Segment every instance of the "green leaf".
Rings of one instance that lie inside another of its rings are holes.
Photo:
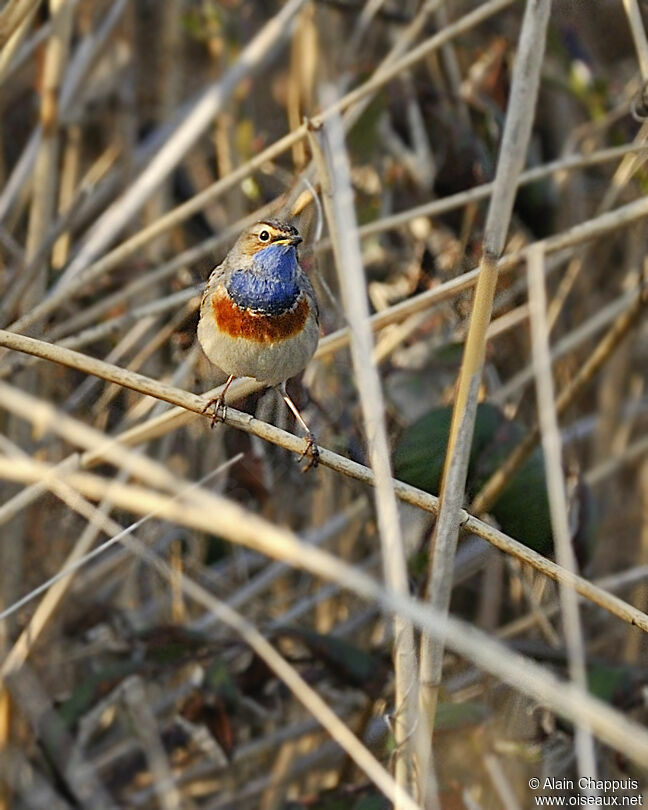
[[[138,632],[135,639],[146,663],[152,665],[168,665],[181,664],[188,660],[197,660],[205,657],[210,652],[210,639],[203,634],[181,626],[171,625],[156,625]]]
[[[452,409],[448,407],[430,411],[404,430],[395,449],[393,457],[394,471],[398,479],[438,496],[449,432]]]
[[[595,662],[588,667],[587,677],[588,679],[588,689],[590,693],[609,704],[614,704],[617,694],[627,692],[632,680],[630,671],[628,667],[616,666]]]
[[[347,143],[350,151],[362,157],[362,162],[370,163],[377,153],[380,142],[378,122],[386,107],[386,94],[378,92],[347,135]],[[365,77],[359,76],[362,82]]]
[[[403,433],[394,451],[394,467],[397,478],[438,496],[445,457],[452,414],[452,406],[443,406],[431,410],[407,428]],[[479,403],[477,410],[475,428],[469,461],[469,478],[484,450],[491,446],[494,434],[505,418],[499,409],[487,403]]]
[[[507,485],[490,511],[504,531],[544,555],[552,550],[552,537],[543,456],[538,448]],[[431,410],[404,431],[394,451],[394,469],[398,478],[432,494],[438,495],[448,439],[452,406],[445,406]],[[469,460],[466,488],[469,497],[473,497],[507,457],[526,432],[521,424],[507,419],[499,408],[489,403],[480,403],[477,409],[474,435]]]
[[[356,791],[345,796],[337,789],[334,794],[324,794],[315,802],[310,800],[306,803],[296,802],[290,802],[283,805],[283,810],[389,810],[391,804],[384,796],[377,794],[358,796]]]
[[[58,713],[67,727],[71,728],[96,704],[107,695],[123,680],[140,669],[140,665],[133,661],[127,661],[109,666],[91,675],[80,682],[68,699],[63,702],[58,708]]]
[[[222,661],[216,659],[207,669],[205,673],[203,685],[213,693],[224,700],[229,707],[237,704],[239,699],[239,693],[234,681],[226,664]]]
[[[504,489],[490,511],[497,520],[504,532],[519,540],[529,547],[545,555],[551,553],[553,546],[553,540],[543,456],[539,447],[527,461]]]

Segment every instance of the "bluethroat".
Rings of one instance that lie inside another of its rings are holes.
[[[286,391],[286,381],[303,370],[314,353],[319,340],[319,311],[313,287],[298,263],[297,247],[302,240],[296,228],[275,218],[258,222],[240,236],[222,263],[212,271],[202,297],[197,335],[207,358],[229,376],[221,394],[209,402],[204,411],[213,408],[212,424],[225,418],[225,394],[236,377],[252,377],[269,386],[279,387],[284,400],[306,433],[306,448],[302,456],[309,456],[308,468],[317,464],[319,455],[315,438]]]

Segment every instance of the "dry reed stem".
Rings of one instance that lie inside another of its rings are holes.
[[[596,586],[602,588],[609,592],[626,588],[648,579],[648,565],[640,565],[611,575],[599,578],[592,583]],[[500,638],[509,638],[524,632],[535,623],[535,617],[531,613],[514,620],[500,628],[496,635]],[[544,615],[548,619],[560,612],[560,605],[557,600],[543,606]]]
[[[4,658],[0,670],[0,685],[7,673],[19,669],[25,662],[39,638],[42,631],[72,583],[72,576],[68,575],[55,583],[49,589],[31,617],[27,625]],[[62,481],[51,479],[45,485],[67,505],[88,520],[91,525],[97,526],[108,535],[121,533],[122,529],[117,523],[101,513],[95,506]],[[86,560],[92,541],[83,536],[63,562],[62,570],[73,572],[78,561]],[[73,459],[65,466],[70,469],[74,468]],[[18,457],[27,458],[26,454],[18,454]]]
[[[12,697],[31,727],[33,732],[48,741],[47,751],[52,763],[52,767],[62,781],[75,804],[84,810],[119,810],[97,776],[94,769],[79,750],[74,757],[75,744],[62,719],[56,710],[52,699],[31,667],[26,666],[11,681],[9,685]],[[47,723],[43,725],[45,718]]]
[[[38,2],[35,2],[11,34],[5,43],[0,54],[0,85],[3,83],[10,69],[13,60],[23,40],[31,25],[38,8]]]
[[[551,352],[552,364],[575,350],[612,324],[632,306],[636,297],[636,292],[630,289],[600,308],[590,317],[581,323],[554,343]],[[492,402],[504,407],[515,393],[519,394],[533,380],[534,372],[532,362],[507,380],[502,386],[492,393]],[[548,320],[551,328],[551,323],[548,311]]]
[[[42,134],[40,126],[37,126],[32,133],[9,177],[5,182],[0,195],[0,222],[4,221],[16,198],[23,189],[28,185],[40,145]]]
[[[9,288],[3,292],[3,297],[0,303],[0,325],[5,326],[24,297],[28,297],[31,292],[31,285],[43,271],[48,255],[54,246],[57,239],[66,231],[87,196],[83,190],[67,210],[63,212],[57,221],[50,225],[49,231],[41,241],[36,243],[31,247],[33,251],[27,264],[22,267]],[[44,148],[47,138],[40,145]],[[39,300],[43,296],[39,292]]]
[[[73,15],[72,6],[63,0],[50,0],[49,7],[53,17],[51,35],[45,48],[39,115],[40,125],[43,133],[36,157],[27,227],[25,250],[25,261],[29,263],[33,260],[50,228],[55,208],[55,198],[58,180],[57,166],[59,145],[58,130],[58,94],[62,75],[66,64],[72,31]],[[2,567],[5,573],[2,585],[2,600],[12,600],[21,587],[25,548],[25,526],[21,515],[19,520],[14,521],[6,532],[2,549]],[[0,43],[4,44],[3,28],[10,45],[13,31],[20,35],[21,23],[29,18],[35,7],[34,2],[8,3],[0,20]],[[46,276],[41,266],[34,274],[31,286],[23,297],[22,308],[28,309],[37,303],[46,287]],[[20,435],[21,426],[10,420],[7,428],[9,436]],[[34,382],[33,374],[22,381],[29,388]],[[10,17],[12,10],[15,16]]]
[[[202,605],[217,619],[233,629],[286,685],[295,697],[352,759],[367,776],[394,805],[405,810],[420,810],[418,804],[413,801],[347,726],[319,695],[285,659],[254,625],[227,604],[217,599],[192,579],[181,573],[179,579],[180,586],[185,595]],[[129,548],[153,567],[166,579],[171,581],[175,573],[160,557],[138,541],[133,542],[130,538],[125,542]]]
[[[457,543],[464,492],[486,344],[486,338],[498,276],[498,260],[503,250],[513,207],[519,175],[523,167],[533,122],[551,3],[547,0],[529,0],[526,5],[514,68],[512,82],[493,189],[485,226],[483,252],[453,410],[441,488],[439,512],[432,542],[433,546],[428,575],[428,597],[432,606],[443,613],[448,610],[452,585],[451,574]],[[443,642],[423,638],[421,644],[421,705],[433,729],[443,661]]]
[[[101,528],[108,533],[110,538],[83,555],[74,554],[74,559],[69,558],[58,572],[23,596],[0,614],[0,621],[16,612],[45,592],[48,597],[61,581],[66,580],[118,543],[125,537],[131,535],[143,524],[153,518],[155,514],[148,514],[124,528],[109,518],[109,512],[114,506],[107,496],[96,507],[74,491],[59,482],[48,478],[45,483],[31,486],[44,486],[90,522],[76,546],[92,544]],[[6,674],[17,669],[24,663],[48,618],[48,613],[55,609],[56,605],[53,597],[46,605],[39,604],[29,623],[0,667],[0,679],[4,678]],[[191,489],[199,487],[240,461],[241,453],[225,462],[198,481],[182,488],[173,498],[184,494]],[[88,576],[95,580],[111,569],[115,568],[123,559],[123,555],[118,552],[102,564],[98,563]],[[69,458],[70,464],[58,464],[55,469],[77,470]],[[118,483],[122,483],[129,477],[121,471],[117,477]]]
[[[238,86],[245,78],[259,70],[268,60],[291,29],[294,15],[307,0],[288,0],[276,15],[272,17],[248,44],[220,80],[204,90],[180,119],[171,135],[160,148],[141,173],[129,186],[128,190],[106,210],[92,228],[80,250],[64,272],[57,286],[59,290],[66,288],[71,280],[85,269],[129,222],[151,195],[169,175],[223,108]]]
[[[350,343],[352,360],[364,423],[365,440],[375,483],[375,499],[382,553],[384,578],[390,589],[402,595],[409,594],[408,575],[390,460],[390,451],[385,422],[385,408],[381,384],[376,365],[372,360],[373,339],[369,319],[369,307],[357,226],[344,133],[340,119],[334,116],[324,126],[325,161],[319,161],[319,166],[324,205],[334,246],[335,262],[347,322],[350,326]],[[415,783],[412,770],[416,738],[418,692],[417,688],[418,668],[412,623],[396,615],[394,619],[394,639],[393,656],[395,676],[395,701],[394,734],[397,753],[395,773],[397,784],[410,794]],[[394,810],[401,810],[402,804],[397,802]]]
[[[51,29],[51,20],[42,24],[20,48],[14,58],[9,60],[6,70],[3,69],[2,79],[0,84],[4,83],[8,77],[23,67],[47,38],[49,37]],[[78,4],[79,0],[68,0],[74,4]],[[18,33],[15,30],[12,38]],[[25,23],[24,19],[21,28]],[[37,9],[33,12],[36,13]]]
[[[466,622],[434,611],[429,604],[394,593],[347,563],[303,542],[291,532],[276,526],[222,497],[211,493],[190,491],[183,497],[172,499],[144,487],[107,480],[90,473],[71,472],[65,475],[66,482],[94,501],[108,496],[120,507],[136,514],[155,513],[159,519],[168,520],[202,531],[217,532],[233,543],[246,546],[270,557],[298,567],[324,579],[336,582],[365,600],[390,613],[396,613],[412,621],[427,634],[446,639],[447,646],[482,669],[576,723],[590,727],[602,741],[620,751],[635,763],[648,764],[648,731],[572,683],[562,681],[536,663],[512,652]],[[10,459],[0,456],[0,477],[23,481],[39,481],[58,474],[50,465],[24,459]]]
[[[559,252],[614,231],[648,215],[648,198],[643,198],[574,226],[565,231],[532,244],[542,244],[545,253]],[[471,288],[476,282],[479,272],[477,268],[458,277],[373,315],[371,319],[372,328],[377,329],[396,322]],[[108,334],[119,325],[128,324],[136,316],[164,310],[167,306],[168,297],[125,315],[98,325],[95,331],[88,330],[83,337],[84,341]],[[344,328],[321,338],[315,358],[322,358],[348,345],[348,330]],[[531,245],[499,258],[498,273],[510,272],[525,260]],[[207,251],[200,246],[191,249],[160,268],[159,272],[170,272],[171,265],[174,272]],[[17,361],[15,365],[3,364],[0,368],[0,380],[22,368],[24,361]],[[191,292],[182,291],[173,294],[179,305],[191,297]],[[123,300],[123,294],[117,293],[115,298],[108,296],[112,305]],[[207,248],[213,249],[216,240],[208,240]],[[146,276],[139,284],[144,287],[148,284]],[[60,329],[55,329],[52,334],[61,334]],[[127,288],[134,293],[135,284]],[[248,218],[251,222],[255,219],[254,215]],[[72,345],[82,345],[71,340]],[[172,418],[170,414],[162,419]],[[10,329],[14,331],[15,323]],[[184,416],[179,414],[180,421]]]
[[[574,573],[578,570],[572,545],[568,517],[566,487],[562,463],[562,453],[551,365],[544,271],[544,254],[540,246],[529,253],[528,264],[528,278],[532,355],[536,379],[538,420],[540,425],[555,554],[558,562],[564,569]],[[570,678],[583,689],[587,689],[586,652],[576,593],[572,589],[560,584],[559,591]],[[597,771],[594,741],[588,728],[582,727],[577,730],[575,737],[575,749],[580,777],[596,778]]]
[[[32,338],[0,330],[0,345],[19,351],[27,352],[102,378],[177,406],[187,412],[188,419],[195,415],[201,415],[207,402],[222,390],[222,386],[200,396],[163,384],[144,376]],[[460,516],[465,531],[478,535],[503,551],[529,564],[554,580],[568,583],[586,598],[627,622],[648,632],[648,616],[614,596],[594,586],[585,579],[567,572],[560,566],[463,510]],[[298,455],[303,451],[303,439],[229,407],[225,422],[233,427],[248,432]],[[373,486],[373,474],[368,468],[321,447],[320,452],[320,463],[345,475]],[[398,498],[433,514],[438,513],[438,498],[395,479],[394,486]],[[258,383],[244,380],[229,389],[228,404],[251,390],[257,390]],[[149,440],[151,436],[135,427],[114,440],[117,446],[124,446],[126,439],[141,441]],[[104,451],[91,450],[82,455],[81,463],[83,467],[98,463],[104,457]]]
[[[127,0],[117,0],[110,7],[97,31],[84,38],[72,57],[66,73],[57,99],[58,103],[57,115],[59,121],[64,123],[71,104],[80,90],[94,61],[106,43],[119,18]],[[34,130],[0,195],[0,221],[4,220],[23,188],[30,182],[43,137],[43,127],[39,124]],[[68,0],[62,12],[66,16],[73,14],[79,0]],[[43,28],[50,34],[54,27],[54,21]]]
[[[155,794],[162,810],[182,810],[183,805],[182,797],[173,777],[170,763],[163,745],[157,723],[140,676],[131,676],[121,685],[124,701],[132,718],[134,731],[139,740],[150,770]],[[170,582],[174,572],[169,569],[168,576]]]
[[[123,289],[105,297],[52,330],[52,337],[65,335],[79,328],[130,297],[137,290],[173,274],[177,269],[219,249],[236,236],[238,232],[254,222],[273,212],[277,204],[273,202],[246,217],[217,236],[191,248],[160,267],[147,273]],[[417,216],[436,216],[488,197],[492,191],[493,183],[486,183],[469,190],[421,205],[358,227],[360,239],[401,226]],[[124,242],[88,269],[84,277],[84,284],[93,280],[95,268],[98,274],[108,272],[118,265],[147,242],[183,221],[196,212],[193,208],[185,209],[195,198],[187,202]],[[645,143],[632,143],[627,145],[603,149],[588,155],[572,155],[525,171],[519,177],[518,187],[562,171],[573,170],[614,160],[630,153],[645,152],[648,148]],[[324,238],[313,247],[317,254],[332,247],[330,239]],[[161,226],[164,218],[164,228],[158,231],[153,226]],[[210,198],[198,210],[214,200]]]
[[[485,768],[501,803],[502,810],[522,810],[517,800],[516,795],[496,754],[487,754],[483,759]]]
[[[146,481],[150,485],[169,492],[174,492],[186,482],[181,478],[175,475],[163,465],[143,454],[124,448],[102,432],[85,424],[79,420],[65,414],[55,408],[45,400],[41,400],[5,383],[0,383],[0,400],[2,407],[22,418],[27,417],[37,431],[42,434],[52,430],[72,444],[90,449],[110,463],[133,476]]]
[[[57,205],[59,217],[67,211],[75,210],[74,206],[82,163],[83,129],[77,122],[65,127],[65,144],[61,160],[61,179]],[[66,228],[58,237],[52,249],[51,264],[54,269],[61,270],[67,261],[72,244],[72,232]]]
[[[35,13],[41,0],[8,0],[5,6],[0,13],[0,48],[4,49],[12,36],[21,25]]]
[[[648,452],[648,436],[644,436],[631,444],[622,452],[617,455],[602,462],[591,470],[587,472],[585,479],[588,485],[594,486],[617,471],[623,465],[633,463],[639,459]]]
[[[96,537],[96,532],[84,532],[64,561],[58,574],[50,579],[44,596],[18,638],[4,659],[0,668],[0,685],[9,672],[17,671],[25,662],[38,641],[43,630],[71,586],[74,575],[80,567],[108,548],[115,539],[132,533],[137,526],[130,526],[126,530],[108,516],[102,504],[99,509],[59,478],[50,478],[42,485],[46,487],[67,505],[87,520],[90,527],[107,534],[111,539],[102,545],[100,549],[89,551]],[[55,468],[61,471],[78,469],[80,458],[78,454],[74,454]],[[229,468],[231,461],[209,474],[210,479]],[[43,587],[39,586],[32,594],[36,596],[43,592]],[[17,457],[27,458],[26,454],[18,452]],[[19,603],[25,604],[23,597]]]
[[[488,182],[443,198],[430,201],[406,210],[373,221],[359,227],[358,232],[361,239],[406,225],[413,219],[419,217],[434,217],[488,198],[492,193],[495,182]],[[645,142],[633,142],[619,147],[609,147],[588,154],[570,155],[524,171],[517,177],[517,189],[552,175],[613,161],[631,154],[648,152],[648,147]],[[325,238],[316,247],[317,252],[330,249],[330,240]]]
[[[304,537],[304,542],[318,546],[326,542],[353,523],[367,517],[369,511],[369,504],[365,496],[361,496],[327,521],[323,526],[306,533]],[[251,578],[231,596],[227,599],[227,603],[232,609],[239,610],[245,604],[266,590],[278,579],[290,571],[290,567],[282,563],[277,562],[266,566],[255,576]],[[295,620],[303,610],[301,604],[297,603],[289,610],[290,616],[283,615],[272,622],[272,626],[280,626]],[[313,599],[319,599],[319,593],[312,596],[307,597],[305,601],[310,603]]]
[[[648,302],[648,285],[642,281],[631,304],[615,321],[571,380],[559,394],[556,403],[556,412],[560,417],[582,392],[588,383],[609,358],[639,320]],[[482,514],[488,511],[506,484],[533,451],[540,438],[540,427],[537,420],[525,436],[499,468],[485,483],[469,507],[470,511],[476,514]]]
[[[642,80],[644,84],[648,81],[648,44],[640,9],[637,0],[623,0],[623,4],[628,20],[640,68]]]
[[[307,137],[308,124],[302,124],[300,128],[282,138],[242,166],[184,204],[163,217],[100,260],[92,264],[97,253],[116,233],[128,220],[121,210],[109,221],[110,231],[102,225],[105,233],[98,233],[99,222],[95,227],[95,243],[85,247],[68,269],[68,275],[76,277],[64,285],[60,284],[47,299],[13,323],[9,328],[19,333],[48,316],[77,289],[102,275],[159,233],[176,224],[178,219],[167,225],[168,218],[182,209],[184,219],[200,210],[213,199],[242,181],[256,169],[288,150],[298,141]],[[511,4],[515,0],[490,0],[424,42],[406,56],[391,65],[345,96],[312,121],[312,126],[319,127],[330,116],[347,109],[366,96],[379,89],[402,71],[412,66],[445,43],[468,30]],[[151,186],[165,178],[157,175],[168,168],[166,161],[158,170],[152,163],[140,177],[136,191],[130,190],[129,197],[133,204],[138,202],[140,194],[148,192],[141,179],[149,177]],[[180,141],[170,157],[176,160],[176,153],[185,145]],[[116,201],[110,210],[116,211],[123,201]],[[0,220],[2,217],[2,205],[0,205]],[[127,244],[129,251],[123,252]]]
[[[50,10],[53,15],[52,32],[46,48],[40,111],[40,125],[43,132],[34,170],[32,195],[25,252],[27,261],[32,260],[49,234],[54,213],[58,182],[59,128],[59,91],[68,56],[73,27],[73,7],[64,0],[50,0]],[[41,269],[26,294],[24,304],[31,307],[38,301],[46,283]]]
[[[623,158],[616,170],[596,211],[598,215],[611,209],[630,180],[641,168],[644,164],[646,159],[646,153],[642,151],[628,153]],[[583,248],[576,256],[572,258],[559,284],[548,310],[548,321],[552,330],[581,271],[591,259],[587,248]],[[645,146],[648,138],[648,123],[644,122],[633,140],[635,144]]]

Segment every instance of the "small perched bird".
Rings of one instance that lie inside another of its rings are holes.
[[[302,240],[296,228],[275,218],[258,222],[240,236],[222,263],[212,271],[202,297],[197,335],[207,358],[229,376],[222,393],[208,404],[205,409],[213,408],[212,425],[225,417],[225,395],[232,381],[238,377],[252,377],[269,386],[280,387],[282,397],[305,431],[307,443],[303,456],[310,456],[308,467],[317,465],[319,454],[315,438],[287,393],[285,381],[303,370],[315,351],[319,337],[319,311],[313,287],[298,263],[297,246]]]

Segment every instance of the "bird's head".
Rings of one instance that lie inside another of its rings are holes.
[[[288,223],[273,219],[269,219],[258,222],[240,236],[237,245],[239,252],[244,256],[252,257],[262,251],[272,248],[273,254],[278,248],[281,252],[294,250],[302,240],[296,228]]]

